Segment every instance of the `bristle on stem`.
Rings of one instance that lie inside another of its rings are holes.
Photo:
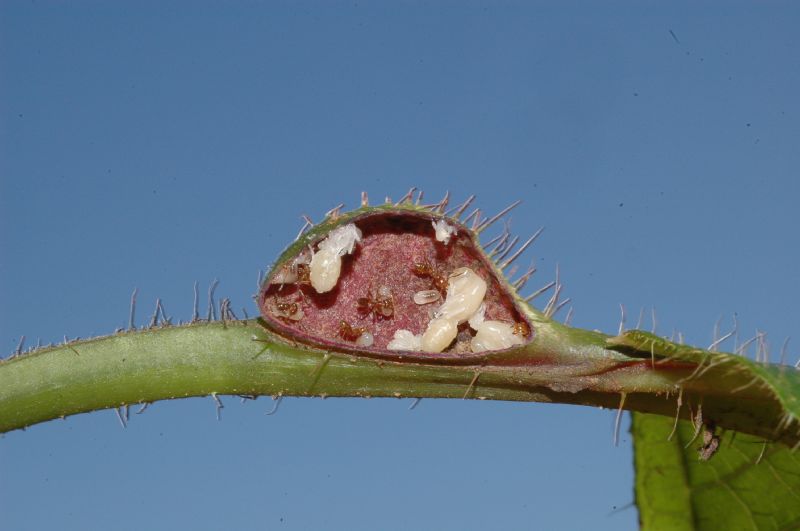
[[[513,286],[517,291],[523,288],[528,281],[531,277],[536,271],[535,261],[532,261],[531,264],[524,274],[521,275],[518,279],[513,282]]]
[[[465,225],[470,224],[470,220],[474,222],[475,217],[480,215],[480,209],[476,208],[461,222]]]
[[[556,270],[555,289],[553,294],[549,300],[544,310],[544,314],[548,317],[552,317],[558,305],[558,300],[562,289],[562,285],[560,281],[560,270],[558,266],[556,266]]]
[[[406,194],[402,197],[400,199],[396,204],[396,206],[398,206],[402,204],[407,202],[409,203],[412,201],[414,193],[417,189],[416,187],[411,187]]]
[[[310,228],[314,226],[313,221],[305,214],[300,217],[304,220],[304,224],[303,224],[295,238],[295,242]]]
[[[570,326],[574,315],[574,307],[571,306],[568,311],[566,316],[565,317],[564,321],[564,325],[569,326]]]
[[[489,258],[493,258],[498,253],[504,252],[508,243],[509,239],[511,235],[507,226],[503,233],[502,233],[497,237],[492,240],[493,241],[486,245],[487,250],[489,246],[492,242],[494,245],[488,253]]]
[[[519,240],[519,236],[514,236],[510,241],[505,249],[496,259],[496,263],[500,263],[514,248]]]
[[[520,256],[538,237],[542,232],[544,228],[542,227],[535,233],[525,242],[522,245],[513,255],[500,265],[500,269],[504,270]]]
[[[494,216],[484,221],[479,225],[475,228],[476,232],[480,233],[517,206],[523,201],[517,200],[502,210]]]
[[[571,302],[571,298],[566,298],[555,307],[550,317],[554,317],[561,309]]]
[[[502,232],[484,244],[483,245],[484,249],[488,249],[495,244],[505,236],[507,238],[509,234],[509,231],[507,226],[506,229]]]
[[[341,210],[344,206],[344,203],[341,203],[336,206],[327,212],[326,211],[325,217],[331,219],[336,219],[339,215]]]
[[[551,281],[541,288],[524,298],[527,303],[532,301],[547,291],[555,286],[556,282],[555,281]]]
[[[439,212],[440,213],[444,213],[445,210],[449,202],[450,198],[450,194],[449,190],[447,190],[443,198],[436,206],[435,210]]]
[[[475,195],[470,195],[458,208],[453,214],[454,219],[459,219],[470,205],[474,201],[476,197]]]

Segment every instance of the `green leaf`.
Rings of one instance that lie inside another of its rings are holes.
[[[636,497],[642,529],[708,530],[771,530],[800,528],[800,457],[787,445],[767,442],[762,438],[729,430],[723,433],[718,451],[707,461],[701,460],[698,450],[703,445],[702,437],[690,422],[681,421],[676,424],[666,417],[635,413],[632,429],[634,442],[636,477]],[[791,367],[762,364],[734,354],[719,353],[673,343],[646,332],[632,331],[608,340],[609,345],[627,350],[629,354],[650,357],[654,367],[675,363],[694,363],[697,367],[689,381],[712,371],[739,379],[742,383],[734,387],[717,385],[718,394],[709,388],[703,400],[695,401],[695,413],[691,413],[691,400],[688,404],[689,416],[714,422],[715,414],[707,415],[711,405],[715,412],[729,410],[749,401],[744,397],[753,392],[772,397],[779,409],[757,408],[740,422],[773,418],[774,434],[790,429],[795,432],[800,410],[800,372]],[[696,413],[702,405],[703,415]]]
[[[650,359],[653,368],[657,370],[679,364],[690,364],[695,367],[691,374],[678,383],[682,393],[695,387],[704,396],[688,398],[686,392],[682,395],[690,409],[702,407],[705,419],[717,422],[733,410],[741,410],[755,399],[769,400],[760,406],[738,415],[737,419],[726,422],[726,427],[752,433],[760,433],[749,428],[754,424],[766,423],[772,427],[766,432],[760,431],[763,436],[780,440],[796,448],[800,443],[796,442],[800,426],[800,370],[786,365],[771,365],[754,361],[743,356],[727,353],[709,351],[695,347],[677,344],[650,333],[639,330],[632,330],[607,340],[607,345],[631,355]]]
[[[771,530],[800,528],[800,455],[783,444],[766,443],[760,438],[731,431],[722,433],[719,450],[709,461],[700,461],[697,449],[702,443],[693,426],[687,420],[679,422],[671,439],[674,421],[662,416],[634,413],[632,427],[636,476],[636,502],[639,507],[641,530]]]

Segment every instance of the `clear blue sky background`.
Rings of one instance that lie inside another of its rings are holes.
[[[777,351],[785,336],[799,336],[800,58],[800,12],[794,3],[616,4],[603,11],[595,3],[435,2],[376,3],[4,2],[0,14],[0,348],[9,355],[24,334],[28,344],[109,333],[127,323],[129,295],[139,288],[138,323],[146,322],[158,296],[175,321],[191,317],[192,285],[220,279],[219,293],[252,313],[256,276],[297,232],[303,212],[315,218],[341,201],[353,207],[362,189],[375,198],[400,196],[411,186],[421,186],[429,197],[477,195],[489,213],[520,197],[525,204],[513,214],[513,228],[524,235],[546,225],[543,237],[521,263],[535,259],[540,271],[530,290],[550,281],[559,263],[577,326],[615,332],[622,302],[633,326],[640,309],[655,307],[661,334],[681,330],[690,342],[708,345],[715,320],[738,315],[742,339],[764,329]],[[155,404],[123,430],[110,410],[31,427],[0,438],[0,530],[449,529],[636,529],[637,513],[632,503],[632,455],[628,433],[613,447],[613,412],[571,406],[425,400],[409,412],[410,400],[286,399],[273,417],[268,397],[244,404],[229,396],[219,423],[211,397]]]

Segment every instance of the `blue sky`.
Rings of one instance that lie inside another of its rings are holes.
[[[544,234],[522,261],[537,260],[532,290],[551,280],[558,263],[577,326],[615,332],[623,303],[633,326],[640,309],[655,308],[660,334],[681,330],[689,342],[707,346],[716,320],[729,328],[736,314],[743,339],[766,330],[776,352],[786,336],[798,336],[800,189],[800,9],[789,3],[611,4],[601,11],[593,3],[433,2],[380,3],[10,2],[0,3],[0,348],[8,355],[24,335],[28,344],[105,334],[127,324],[129,294],[139,288],[139,325],[147,319],[158,296],[175,321],[191,317],[193,284],[221,280],[217,293],[252,313],[256,278],[296,233],[304,213],[316,218],[340,201],[355,207],[360,191],[397,198],[413,185],[437,199],[448,189],[458,199],[474,193],[489,213],[521,197],[511,227],[523,235],[545,226]],[[0,509],[3,529],[254,529],[636,529],[637,515],[632,503],[632,455],[627,432],[612,446],[614,412],[570,406],[424,400],[411,412],[409,400],[286,399],[272,417],[268,397],[244,404],[228,397],[219,423],[210,397],[155,404],[122,429],[112,411],[101,411],[8,434],[0,439]]]

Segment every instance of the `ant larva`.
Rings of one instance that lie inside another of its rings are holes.
[[[388,318],[393,316],[394,310],[394,302],[391,290],[388,286],[380,286],[376,293],[370,288],[366,297],[362,297],[357,300],[358,312],[364,316],[371,314],[373,315],[373,319],[378,318]]]
[[[319,293],[325,293],[331,291],[336,285],[341,272],[342,256],[354,253],[355,245],[362,239],[362,233],[355,224],[350,224],[333,229],[324,240],[317,245],[318,251],[312,255],[309,265],[309,277],[312,287]]]
[[[446,293],[448,285],[448,280],[447,276],[437,268],[436,268],[426,259],[422,262],[418,262],[414,263],[412,270],[417,276],[430,278],[435,288],[442,294]]]

